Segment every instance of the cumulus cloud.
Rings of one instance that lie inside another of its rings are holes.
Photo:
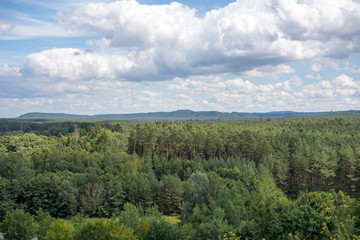
[[[46,50],[39,53],[30,54],[25,57],[22,72],[26,77],[34,77],[39,76],[49,78],[60,78],[72,80],[79,79],[113,79],[132,68],[134,63],[125,56],[118,55],[114,56],[103,56],[86,50],[70,48],[64,49],[56,49]]]
[[[204,17],[196,17],[196,10],[175,2],[168,5],[150,5],[140,4],[134,0],[107,3],[92,3],[79,8],[69,14],[64,14],[64,24],[74,29],[81,27],[85,27],[102,35],[110,47],[125,48],[145,58],[153,64],[150,73],[148,65],[145,65],[145,72],[152,75],[154,79],[181,76],[212,74],[229,72],[234,73],[240,73],[245,72],[245,76],[262,75],[260,69],[268,65],[278,65],[279,73],[289,73],[290,69],[284,69],[283,63],[320,57],[337,58],[343,58],[358,50],[357,44],[360,33],[360,25],[355,23],[360,20],[360,5],[357,1],[345,0],[334,2],[329,0],[325,1],[315,0],[296,1],[274,0],[266,2],[258,0],[252,1],[237,1],[225,7],[207,12]],[[142,71],[142,65],[138,64],[138,70]],[[147,74],[138,76],[142,78]]]
[[[166,43],[170,40],[176,41],[181,39],[182,33],[186,39],[190,32],[186,30],[193,30],[195,26],[192,24],[198,20],[195,17],[195,10],[181,4],[175,2],[168,5],[143,5],[131,0],[129,1],[119,1],[107,4],[105,3],[91,3],[83,7],[76,9],[70,16],[68,24],[73,27],[86,26],[95,31],[100,33],[111,40],[110,45],[120,47],[132,47],[147,48],[151,47],[155,44],[162,43]]]
[[[122,82],[90,80],[81,82],[72,80],[56,82],[38,82],[34,79],[25,83],[18,84],[17,79],[13,79],[13,85],[5,84],[0,87],[0,104],[4,109],[3,115],[10,109],[17,112],[38,111],[58,111],[88,114],[90,110],[93,113],[145,112],[154,111],[168,111],[180,109],[235,111],[245,112],[259,111],[263,112],[279,110],[306,111],[315,111],[357,109],[360,104],[360,81],[343,74],[331,80],[325,80],[314,83],[304,83],[300,77],[292,77],[284,81],[266,84],[258,84],[242,78],[236,78],[219,81],[220,76],[200,76],[188,78],[177,78],[170,81],[156,82]],[[28,93],[24,96],[25,89]]]
[[[360,27],[357,23],[360,19],[359,10],[360,12],[360,6],[358,1],[348,0],[330,1],[332,0],[306,0],[302,1],[292,0],[278,0],[279,7],[277,9],[278,15],[283,23],[282,26],[284,31],[293,39],[297,39],[306,41],[310,39],[317,40],[324,42],[333,41],[334,39],[347,41],[351,41],[354,36],[357,36],[360,31]]]
[[[216,81],[212,80],[187,79],[182,81],[178,79],[168,85],[168,89],[177,93],[185,92],[187,96],[191,96],[196,99],[194,107],[200,109],[212,109],[230,111],[268,111],[279,110],[314,111],[354,109],[358,109],[360,102],[358,98],[360,91],[360,81],[356,81],[352,78],[344,74],[338,76],[333,80],[321,81],[317,83],[308,84],[304,84],[299,77],[293,77],[285,81],[271,84],[256,84],[241,78],[230,79],[222,82],[222,84],[216,84]]]
[[[63,24],[74,30],[86,28],[103,36],[102,46],[122,50],[122,54],[112,54],[86,53],[78,49],[53,49],[28,55],[25,59],[23,72],[27,75],[77,79],[99,78],[134,81],[153,81],[198,75],[230,73],[247,77],[268,77],[275,78],[280,74],[292,73],[293,69],[284,63],[294,61],[305,61],[313,59],[340,58],[346,57],[357,51],[360,33],[360,25],[355,23],[360,17],[360,3],[350,0],[344,0],[334,3],[329,0],[299,1],[272,0],[265,3],[261,0],[247,1],[239,0],[221,8],[207,12],[203,17],[197,17],[195,9],[176,2],[166,5],[151,5],[141,4],[134,0],[128,0],[108,3],[90,3],[76,9],[72,12],[59,14]],[[316,62],[313,66],[313,71],[319,71],[321,67]]]
[[[301,93],[304,96],[308,96],[314,98],[328,98],[332,100],[342,98],[352,98],[360,95],[360,81],[354,81],[354,79],[344,74],[342,74],[334,79],[333,81],[321,81],[317,83],[307,85],[303,89]]]
[[[55,48],[27,55],[18,66],[0,65],[0,96],[6,105],[12,99],[34,98],[33,102],[27,100],[27,106],[53,105],[71,104],[60,99],[64,98],[75,102],[70,106],[107,112],[116,109],[133,111],[175,109],[216,110],[239,111],[249,109],[256,111],[279,110],[323,110],[332,106],[348,109],[360,106],[359,80],[344,74],[329,80],[330,75],[321,72],[330,69],[338,72],[342,70],[337,59],[345,58],[360,51],[360,2],[356,0],[340,0],[335,2],[330,0],[238,0],[225,7],[212,10],[201,16],[196,14],[196,10],[176,2],[165,5],[151,5],[141,4],[134,0],[83,4],[69,12],[59,13],[60,23],[72,30],[54,28],[54,23],[34,22],[28,26],[13,26],[0,21],[0,34],[4,40],[12,28],[11,33],[20,36],[21,31],[25,37],[42,36],[76,36],[80,33],[89,33],[94,39],[86,39],[88,48],[100,49],[91,51],[77,48]],[[308,63],[312,71],[304,78],[322,80],[311,84],[304,84],[301,78],[295,76],[283,81],[286,76],[277,77],[286,74],[303,75],[290,67],[292,62]],[[260,84],[250,81],[252,77],[273,78],[272,84]],[[358,66],[349,65],[347,71],[358,72]],[[35,28],[39,31],[31,35]]]

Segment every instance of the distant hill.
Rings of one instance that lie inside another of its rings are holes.
[[[16,118],[29,119],[91,119],[92,117],[93,116],[87,115],[78,115],[74,114],[58,113],[45,113],[34,112],[30,113],[27,113]]]
[[[91,120],[160,120],[158,121],[169,120],[171,121],[176,120],[182,121],[187,120],[200,120],[209,121],[221,119],[228,120],[257,119],[255,118],[273,118],[296,117],[325,116],[345,116],[349,115],[354,116],[360,116],[360,111],[348,110],[350,111],[326,112],[303,112],[281,111],[262,113],[223,112],[213,111],[203,111],[181,110],[169,112],[132,113],[134,114],[111,114],[89,115],[81,115],[61,113],[41,113],[37,112],[29,113],[20,116],[17,118],[28,119],[68,119]]]
[[[28,113],[18,117],[24,119],[74,119],[97,120],[192,120],[203,120],[207,121],[220,119],[233,120],[240,119],[242,118],[233,113],[225,113],[214,111],[199,111],[199,112],[188,110],[177,110],[179,111],[167,112],[155,112],[145,113],[123,114],[104,114],[89,116],[91,115],[80,115],[60,113],[40,113],[36,112],[32,113]]]

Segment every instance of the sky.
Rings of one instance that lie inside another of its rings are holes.
[[[360,110],[360,0],[254,0],[222,1],[208,0],[194,1],[186,0],[175,2],[164,0],[125,0],[121,1],[103,0],[57,0],[53,1],[33,0],[0,0],[0,117],[16,117],[27,112],[55,112],[79,114],[106,114],[166,111],[185,109],[197,111],[252,112],[287,111],[323,111]]]

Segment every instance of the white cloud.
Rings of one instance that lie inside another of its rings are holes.
[[[273,66],[270,65],[252,69],[253,70],[243,72],[242,74],[243,76],[251,78],[252,77],[260,77],[277,78],[278,75],[285,74],[294,73],[292,72],[296,71],[289,66],[282,64],[281,65]]]
[[[0,21],[0,34],[5,34],[9,32],[12,27],[12,25],[8,23]]]
[[[316,83],[306,84],[298,77],[293,77],[277,83],[257,84],[245,79],[237,78],[219,81],[219,77],[193,77],[184,79],[178,78],[171,81],[163,81],[160,86],[157,82],[122,82],[91,80],[87,81],[76,81],[63,79],[58,82],[43,82],[34,80],[18,85],[16,77],[12,86],[6,84],[0,87],[0,106],[7,106],[2,114],[6,114],[6,109],[18,112],[41,111],[79,113],[87,114],[106,113],[166,111],[181,109],[234,111],[260,111],[264,112],[276,110],[311,111],[337,110],[354,109],[359,109],[360,103],[360,81],[345,75],[340,75],[332,80],[324,80]],[[24,98],[25,89],[29,94]],[[0,81],[0,85],[5,82]]]
[[[321,75],[317,74],[317,75],[308,74],[304,76],[306,77],[304,78],[310,79],[314,79],[318,80],[322,79]]]
[[[61,4],[53,7],[62,11],[59,15],[61,26],[57,26],[53,21],[26,16],[16,16],[17,20],[23,20],[22,24],[0,22],[0,39],[29,38],[43,36],[78,36],[86,34],[87,47],[101,50],[92,51],[76,48],[55,48],[27,55],[18,66],[0,65],[0,97],[5,99],[25,97],[34,98],[33,106],[61,106],[64,97],[74,101],[70,109],[82,108],[108,112],[118,109],[129,111],[191,109],[198,110],[221,109],[231,111],[250,109],[256,111],[279,110],[323,110],[333,106],[346,109],[359,107],[359,81],[343,74],[328,80],[333,73],[316,73],[329,70],[357,72],[359,68],[358,63],[350,58],[345,71],[338,60],[360,51],[360,2],[356,0],[340,0],[335,2],[330,0],[271,0],[265,2],[261,0],[239,0],[225,7],[210,11],[200,17],[196,14],[196,10],[176,2],[165,5],[150,5],[140,4],[134,0],[94,3],[82,2],[69,12],[62,5],[70,0],[61,0]],[[304,78],[322,80],[311,84],[305,84],[297,77],[275,83],[257,84],[248,79],[254,77],[277,79],[277,75],[295,73],[294,69],[289,66],[292,61],[310,64],[311,72]],[[48,3],[38,0],[30,1],[44,8],[51,8]]]
[[[13,66],[11,66],[7,64],[3,65],[0,65],[0,76],[11,77],[21,77],[20,70],[20,68]]]
[[[359,109],[360,103],[358,97],[360,93],[360,81],[356,81],[352,78],[346,75],[340,75],[333,80],[323,81],[316,83],[308,84],[304,84],[299,77],[293,77],[288,80],[272,84],[256,84],[249,81],[239,78],[224,80],[224,84],[220,84],[216,87],[216,82],[209,80],[206,81],[202,80],[190,79],[182,80],[178,79],[168,85],[169,90],[179,93],[184,92],[188,95],[198,99],[192,109],[206,109],[210,108],[218,110],[223,109],[229,111],[260,111],[284,110],[303,111],[326,111],[332,108],[336,110],[355,109]],[[182,86],[178,88],[175,86]]]
[[[324,71],[333,70],[340,70],[339,64],[339,60],[335,60],[335,59],[319,57],[312,60],[311,61],[312,64],[311,65],[310,70],[315,73]]]
[[[302,1],[292,0],[277,0],[278,4],[277,11],[283,23],[284,31],[293,39],[307,40],[313,39],[327,42],[332,37],[344,40],[350,38],[360,30],[360,26],[356,23],[360,20],[360,5],[358,1],[348,0],[341,0],[337,1],[327,0],[306,0]]]
[[[353,98],[360,95],[360,81],[354,81],[354,79],[346,75],[342,74],[334,79],[333,81],[321,81],[317,83],[310,84],[304,87],[301,93],[305,96],[313,98],[328,98],[329,101],[337,100],[342,101],[343,98]]]
[[[74,37],[84,35],[84,33],[78,32],[74,32],[70,30],[66,30],[53,23],[45,22],[28,22],[25,24],[17,24],[13,26],[11,30],[7,35],[1,36],[0,40],[1,39],[6,40],[11,40],[28,39],[40,37]]]
[[[195,10],[181,4],[175,2],[169,5],[142,5],[134,1],[131,0],[127,1],[119,1],[107,4],[103,3],[91,3],[75,10],[67,20],[69,25],[73,27],[86,26],[95,31],[100,33],[110,40],[110,45],[116,47],[136,47],[144,49],[150,48],[158,44],[172,44],[183,40],[188,41],[187,37],[192,34],[198,20],[195,16]]]
[[[303,41],[315,41],[322,45],[317,46],[321,51],[321,55],[325,57],[338,59],[347,57],[354,52],[359,52],[358,40],[360,31],[360,25],[356,23],[360,22],[360,2],[353,0],[342,0],[338,1],[326,0],[306,0],[302,1],[292,0],[279,0],[279,6],[277,10],[282,23],[282,29],[291,39]]]
[[[75,28],[84,26],[104,36],[109,46],[119,48],[126,48],[134,52],[134,55],[146,55],[147,61],[154,63],[155,71],[154,79],[180,75],[205,74],[211,74],[227,72],[241,72],[265,65],[311,57],[317,54],[317,51],[310,48],[305,44],[287,39],[279,28],[278,17],[270,4],[264,4],[260,1],[250,2],[241,1],[235,2],[226,7],[209,12],[202,18],[195,16],[196,11],[184,5],[175,2],[168,5],[143,5],[131,0],[129,1],[119,1],[107,4],[103,3],[93,3],[77,9],[71,14],[66,16],[68,26]],[[137,68],[142,72],[142,64]]]
[[[360,4],[350,0],[344,0],[334,3],[329,0],[325,2],[319,0],[313,1],[294,1],[274,0],[265,3],[259,0],[251,1],[237,1],[225,7],[207,12],[204,17],[196,17],[196,10],[175,2],[168,5],[150,5],[140,4],[133,0],[108,3],[91,3],[79,8],[68,14],[63,13],[64,23],[73,29],[85,27],[104,36],[104,41],[109,47],[129,49],[135,55],[144,57],[146,62],[152,62],[151,71],[148,65],[137,64],[137,73],[145,71],[132,79],[137,81],[146,80],[168,79],[177,76],[185,76],[224,73],[229,72],[237,74],[243,72],[245,76],[265,76],[276,77],[276,74],[291,73],[291,68],[281,63],[317,58],[324,56],[335,58],[345,57],[355,51],[356,41],[360,31],[359,25],[354,23],[360,17]],[[320,67],[313,65],[313,71],[319,71]]]
[[[133,67],[134,63],[125,56],[103,56],[89,51],[71,48],[64,49],[53,49],[31,54],[25,57],[22,73],[27,76],[33,77],[60,78],[72,80],[81,79],[115,79],[120,75]]]
[[[293,73],[293,69],[284,63],[291,61],[313,61],[312,70],[316,72],[323,68],[323,62],[332,62],[327,58],[341,58],[357,51],[355,46],[360,30],[358,24],[352,24],[360,15],[360,4],[350,0],[343,0],[338,3],[324,2],[319,0],[299,2],[295,1],[273,0],[265,3],[260,0],[249,1],[239,0],[225,7],[207,12],[203,17],[196,16],[196,10],[176,2],[166,5],[150,5],[140,4],[134,0],[106,3],[90,3],[76,9],[72,12],[59,14],[62,23],[72,29],[59,31],[55,28],[49,32],[52,23],[30,19],[45,27],[38,27],[33,36],[41,36],[44,28],[48,34],[76,34],[76,31],[83,31],[84,27],[95,33],[104,36],[100,43],[102,48],[111,48],[101,53],[88,53],[79,57],[71,53],[75,51],[82,51],[75,49],[54,49],[28,55],[25,59],[22,72],[35,76],[78,79],[98,78],[133,81],[155,81],[172,79],[177,76],[183,77],[198,75],[230,73],[247,77],[267,77],[276,78],[278,74]],[[19,32],[32,32],[31,27],[17,26],[13,30],[15,36]],[[95,42],[88,39],[89,47]],[[111,49],[117,49],[111,54]]]
[[[316,63],[314,63],[313,65],[312,63],[311,69],[313,72],[317,72],[321,71],[321,67],[322,68],[320,64]]]

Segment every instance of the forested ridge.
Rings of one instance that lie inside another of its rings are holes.
[[[264,119],[233,121],[197,121],[99,122],[77,122],[37,123],[31,133],[22,133],[25,128],[0,136],[0,231],[9,239],[30,239],[35,236],[41,239],[240,239],[356,239],[360,234],[360,182],[360,118],[341,118],[316,118]],[[15,231],[24,233],[22,238],[17,238]],[[6,126],[12,125],[10,119]]]
[[[360,117],[360,111],[356,110],[321,112],[298,112],[288,111],[258,112],[251,113],[247,112],[230,112],[208,111],[176,110],[178,111],[166,112],[133,113],[131,114],[111,114],[89,115],[82,115],[59,113],[38,113],[40,112],[27,113],[18,117],[21,119],[45,119],[50,120],[61,119],[70,120],[68,119],[79,120],[79,119],[86,120],[115,120],[113,119],[122,120],[142,120],[163,121],[168,120],[172,121],[179,120],[197,120],[210,121],[222,119],[227,120],[241,120],[261,118],[271,118],[294,117],[309,117],[320,116],[324,117],[338,115],[338,116],[349,115]]]

